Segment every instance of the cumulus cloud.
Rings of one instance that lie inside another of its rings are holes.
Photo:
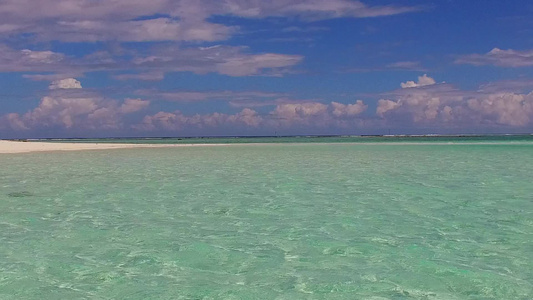
[[[524,94],[508,91],[501,91],[492,89],[473,91],[461,91],[448,84],[439,84],[423,89],[413,89],[401,90],[388,94],[393,99],[380,99],[375,113],[386,120],[393,122],[410,122],[416,124],[427,124],[443,126],[507,126],[522,127],[531,125],[533,121],[533,93]]]
[[[360,114],[365,111],[368,107],[362,100],[357,100],[355,104],[344,104],[335,102],[331,102],[332,112],[333,115],[337,117],[346,117],[355,116]]]
[[[410,81],[404,82],[406,83],[401,83],[401,87],[404,88],[412,88],[425,86],[432,85],[433,85],[437,82],[433,79],[425,74],[423,76],[419,76],[418,78],[418,82]]]
[[[16,130],[33,130],[46,128],[59,129],[119,129],[122,125],[122,116],[133,113],[141,110],[147,107],[150,102],[146,100],[138,99],[125,99],[122,104],[116,100],[112,100],[90,93],[84,93],[81,87],[81,83],[73,78],[69,78],[52,83],[49,88],[55,91],[49,95],[43,97],[37,107],[23,114],[11,113],[0,117],[0,127]],[[60,90],[80,90],[76,93],[61,93]]]
[[[341,127],[352,127],[357,125],[361,114],[368,108],[361,99],[351,103],[330,102],[329,104],[291,99],[284,94],[255,91],[213,91],[209,92],[189,91],[160,92],[149,90],[141,90],[134,93],[161,100],[182,102],[216,100],[226,101],[234,107],[241,107],[240,111],[234,114],[217,113],[186,115],[178,111],[170,112],[161,112],[143,117],[143,121],[131,128],[148,131],[154,130],[173,131],[187,129],[220,128],[241,128],[245,130],[253,128],[289,128],[293,126],[314,128]],[[121,101],[106,98],[94,91],[81,88],[81,83],[73,78],[67,78],[50,83],[50,93],[42,98],[37,107],[23,114],[13,113],[0,117],[0,127],[9,129],[30,131],[51,129],[56,130],[86,130],[105,129],[114,130],[126,128],[124,116],[142,111],[148,107],[151,102],[140,98],[128,98]],[[273,106],[270,111],[259,113],[250,107]],[[128,117],[128,123],[134,120]]]
[[[109,100],[102,98],[75,98],[46,96],[41,99],[39,106],[34,109],[22,115],[13,113],[0,117],[0,123],[5,127],[17,130],[32,130],[48,128],[65,129],[119,129],[122,125],[122,116],[131,113],[138,111],[146,107],[150,103],[147,101],[127,99],[121,106],[114,100]]]
[[[378,105],[376,111],[377,115],[383,117],[385,113],[386,113],[395,109],[401,105],[400,103],[395,101],[385,99],[381,99],[378,101]]]
[[[139,99],[134,99],[128,98],[126,99],[125,99],[123,104],[119,107],[118,111],[123,114],[127,114],[136,112],[145,109],[150,103],[150,101]]]
[[[49,87],[49,89],[53,90],[58,89],[80,89],[82,88],[81,84],[82,83],[74,78],[65,78],[67,79],[56,80],[51,83]]]
[[[7,128],[15,130],[15,131],[28,130],[30,129],[20,117],[20,115],[16,113],[9,113],[3,116],[0,116],[0,129],[5,129]]]
[[[262,121],[262,117],[258,115],[258,114],[255,110],[247,108],[244,108],[242,111],[235,115],[230,118],[230,122],[240,122],[248,126],[256,127],[260,126],[259,125]]]
[[[495,94],[480,98],[467,100],[467,107],[473,112],[481,116],[483,121],[494,122],[505,125],[516,126],[527,126],[533,119],[533,93],[525,94],[502,93],[500,94]]]
[[[485,54],[476,54],[466,55],[459,58],[454,63],[461,64],[467,64],[479,66],[484,65],[492,65],[502,67],[524,67],[533,66],[533,50],[527,50],[521,51],[509,49],[507,50],[503,50],[498,48],[494,48],[489,52]]]
[[[262,117],[257,114],[257,112],[251,109],[245,108],[239,113],[231,115],[219,113],[215,112],[216,113],[202,115],[198,114],[191,116],[186,116],[179,111],[171,112],[159,112],[154,115],[149,116],[145,116],[141,124],[134,126],[134,128],[147,131],[154,130],[179,131],[189,127],[203,128],[208,127],[213,127],[233,125],[242,125],[256,127],[262,122]]]
[[[141,124],[134,127],[138,129],[150,131],[156,130],[177,131],[193,128],[209,128],[229,126],[244,126],[252,128],[288,128],[294,126],[300,127],[303,126],[312,128],[339,127],[345,127],[356,126],[360,120],[359,115],[366,110],[367,106],[360,100],[353,104],[343,104],[335,102],[328,104],[330,105],[317,102],[295,103],[283,103],[276,105],[274,109],[264,115],[260,115],[257,111],[249,108],[245,108],[238,113],[231,115],[218,113],[206,114],[202,115],[198,114],[189,116],[184,114],[179,111],[171,112],[160,112],[153,115],[149,115],[144,118]]]
[[[270,114],[271,118],[277,123],[284,126],[289,126],[294,124],[303,125],[325,125],[328,121],[328,105],[314,102],[315,103],[291,103],[278,105]]]
[[[11,114],[11,119],[9,120],[12,128],[22,128],[58,127],[70,128],[83,122],[81,117],[85,117],[97,110],[100,106],[101,99],[85,98],[57,98],[46,96],[41,99],[40,104],[34,109],[22,115],[15,114]],[[23,123],[23,127],[19,125]],[[11,125],[16,123],[16,126]]]

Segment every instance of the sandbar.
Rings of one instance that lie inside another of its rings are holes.
[[[139,148],[156,148],[179,147],[204,146],[219,146],[222,144],[131,144],[109,143],[79,143],[57,142],[30,142],[16,141],[0,140],[0,154],[15,153],[43,152],[54,151],[69,151],[92,150],[105,150],[116,149]]]

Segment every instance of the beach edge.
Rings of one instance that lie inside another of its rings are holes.
[[[226,144],[138,144],[92,143],[70,143],[32,142],[1,140],[0,141],[0,154],[11,154],[22,153],[43,152],[68,151],[100,150],[126,149],[137,148],[163,148],[207,146],[221,146]]]

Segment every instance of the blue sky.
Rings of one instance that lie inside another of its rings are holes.
[[[429,1],[279,0],[267,1],[245,0],[111,0],[44,0],[38,1],[0,0],[0,138],[27,137],[72,137],[315,134],[526,133],[533,132],[533,3],[525,0],[501,1],[467,1],[451,0]]]

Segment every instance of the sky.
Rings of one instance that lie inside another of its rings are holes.
[[[326,0],[0,0],[0,138],[211,136],[361,134],[454,134],[533,133],[533,2],[526,0]]]

